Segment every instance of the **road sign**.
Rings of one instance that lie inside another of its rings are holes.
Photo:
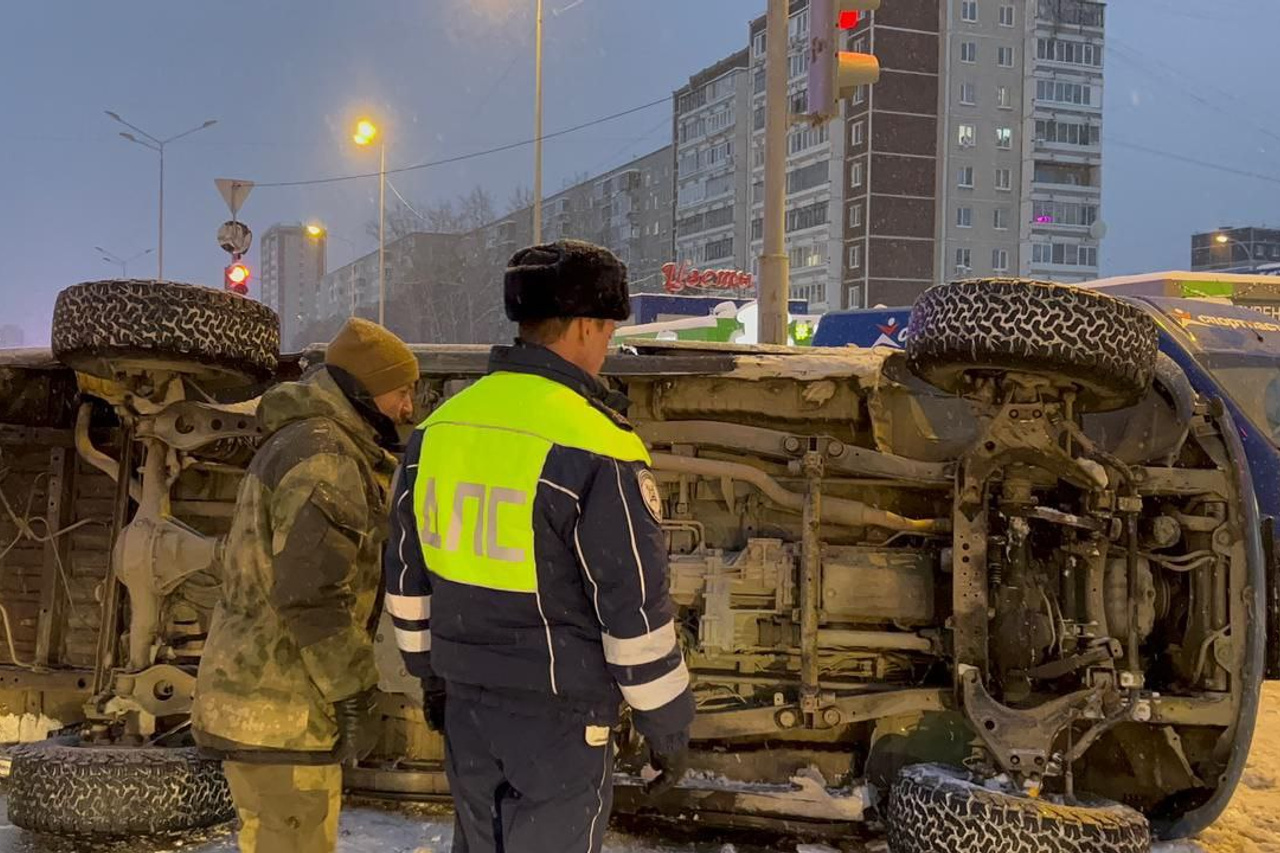
[[[248,251],[252,243],[252,233],[248,226],[238,221],[232,220],[223,223],[218,230],[217,237],[219,246],[225,251],[238,257]]]
[[[233,220],[238,214],[239,210],[247,199],[255,184],[251,181],[236,179],[215,179],[215,185],[230,210]]]

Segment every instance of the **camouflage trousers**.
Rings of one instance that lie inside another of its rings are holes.
[[[242,853],[334,853],[336,846],[341,797],[342,774],[340,765],[302,766],[298,765],[257,764],[225,761],[223,767],[240,820],[239,849]]]

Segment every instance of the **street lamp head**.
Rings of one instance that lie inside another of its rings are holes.
[[[326,235],[326,229],[321,225],[313,223],[307,225],[305,229],[308,236],[314,239],[320,239]]]
[[[1220,244],[1226,244],[1231,239],[1225,234],[1219,234],[1215,236],[1215,241]]]
[[[217,120],[210,119],[205,121],[201,126],[201,130],[212,126],[216,124]]]
[[[372,143],[378,132],[378,128],[370,120],[360,120],[357,124],[353,139],[358,145],[366,146]]]
[[[137,139],[133,134],[126,132],[120,132],[119,135],[129,141],[141,144],[140,140]]]
[[[114,120],[118,121],[122,121],[121,117],[116,113],[112,111],[108,110],[104,110],[104,113],[110,117]]]

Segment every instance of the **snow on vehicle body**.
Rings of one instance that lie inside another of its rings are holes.
[[[918,304],[907,351],[647,343],[613,355],[605,372],[633,401],[628,415],[652,451],[671,560],[671,589],[698,702],[692,773],[670,797],[651,803],[638,790],[643,751],[624,733],[617,770],[617,810],[674,814],[695,810],[702,821],[817,828],[836,835],[873,814],[888,819],[895,850],[925,850],[900,830],[910,824],[941,844],[976,795],[996,814],[1091,815],[1087,795],[1122,801],[1144,812],[1163,834],[1189,834],[1213,819],[1229,797],[1248,749],[1262,673],[1264,568],[1257,512],[1242,445],[1230,411],[1195,396],[1184,371],[1156,354],[1155,324],[1126,304],[1052,285],[979,282],[932,290]],[[191,673],[208,616],[190,594],[171,607],[171,593],[209,567],[204,550],[219,528],[199,513],[225,519],[251,428],[236,425],[253,403],[212,402],[170,362],[166,374],[116,370],[113,387],[85,386],[114,405],[81,412],[82,431],[122,446],[116,419],[147,443],[135,500],[163,505],[138,528],[121,525],[116,570],[122,577],[157,576],[157,554],[200,571],[164,574],[166,584],[130,584],[129,643],[111,635],[88,708],[89,732],[118,746],[180,730],[190,688],[176,673]],[[439,739],[427,731],[386,629],[381,633],[383,740],[376,755],[347,779],[357,789],[407,797],[444,794]],[[418,347],[423,414],[486,369],[483,347]],[[1147,831],[1135,814],[1095,823],[1112,850],[1139,850]],[[74,410],[65,375],[31,394],[61,413],[45,426],[66,437]],[[920,762],[965,767],[978,779],[1002,780],[1003,790],[974,795],[954,773],[900,772]],[[277,376],[288,376],[324,357],[321,349],[281,361]],[[35,381],[37,372],[19,361],[2,374],[15,386]],[[81,440],[81,453],[105,471],[115,462],[97,446]],[[984,844],[1004,844],[1009,821],[993,820]]]

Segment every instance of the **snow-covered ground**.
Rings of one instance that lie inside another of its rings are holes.
[[[1229,808],[1220,820],[1195,841],[1159,844],[1152,853],[1280,853],[1280,682],[1266,687],[1249,766]],[[367,808],[348,808],[343,813],[339,853],[448,853],[451,841],[451,821],[446,814],[421,810],[401,812]],[[36,838],[6,823],[4,803],[0,797],[0,853],[212,853],[236,853],[234,836],[225,832],[206,837],[163,842],[139,842],[92,849],[83,843]],[[806,846],[792,842],[728,843],[721,839],[673,842],[613,832],[606,844],[606,853],[806,853],[834,850],[820,845]],[[885,850],[883,842],[846,846],[837,853],[872,853]]]
[[[1157,847],[1159,853],[1274,853],[1280,853],[1280,682],[1264,686],[1264,696],[1248,766],[1226,813],[1193,843],[1168,844]]]

